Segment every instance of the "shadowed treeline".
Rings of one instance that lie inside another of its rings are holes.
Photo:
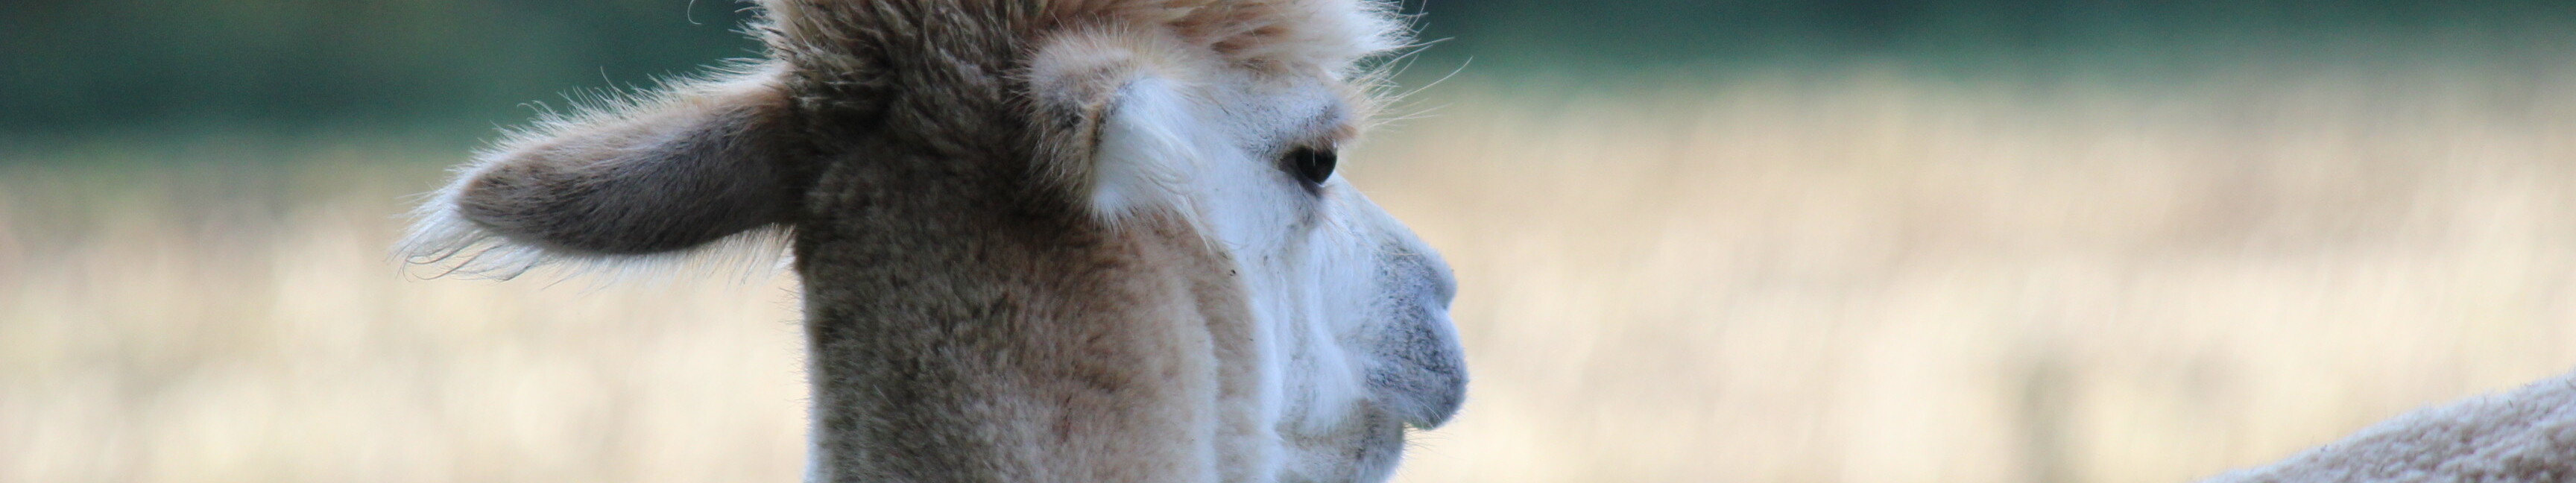
[[[746,14],[728,0],[613,0],[585,2],[518,0],[396,0],[359,2],[316,0],[20,0],[0,3],[0,135],[78,136],[83,133],[144,134],[166,129],[239,130],[428,129],[454,139],[472,139],[491,126],[524,120],[540,103],[560,108],[568,92],[649,85],[654,78],[695,72],[716,59],[747,56],[756,46],[733,31]],[[2270,51],[2347,56],[2390,51],[2501,55],[2575,45],[2576,3],[2531,0],[2479,1],[1980,0],[1956,2],[1873,0],[1759,0],[1580,2],[1553,0],[1403,0],[1433,47],[1422,53],[1422,81],[1445,74],[1473,58],[1474,71],[1494,75],[1575,70],[1589,77],[1618,77],[1622,71],[1690,66],[1897,60],[1978,74],[1995,70],[2176,69]]]
[[[575,2],[520,0],[13,0],[0,3],[0,131],[146,133],[171,128],[312,129],[356,122],[403,128],[433,127],[454,130],[467,139],[497,123],[515,123],[533,112],[521,103],[545,102],[561,108],[566,91],[647,84],[653,77],[692,72],[717,59],[748,56],[757,45],[736,32],[736,6],[725,0],[618,0]]]
[[[1812,0],[1808,1],[1696,0],[1647,0],[1616,2],[1568,2],[1549,0],[1407,1],[1431,6],[1425,37],[1455,39],[1457,51],[1519,67],[1572,63],[1601,67],[1696,60],[1790,60],[1856,56],[1892,56],[1955,61],[2052,61],[2051,57],[2111,57],[2103,61],[2173,61],[2178,56],[2235,55],[2247,50],[2326,50],[2411,47],[2508,49],[2570,40],[2563,30],[2576,22],[2576,4],[2541,0],[2443,2],[2414,0],[2334,1],[2266,0]]]

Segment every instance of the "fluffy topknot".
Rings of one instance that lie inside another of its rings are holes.
[[[758,0],[764,21],[758,28],[775,56],[804,68],[853,74],[877,71],[890,49],[915,50],[904,55],[945,54],[944,63],[994,68],[990,63],[1054,33],[1084,28],[1167,29],[1238,64],[1287,68],[1316,68],[1346,75],[1357,60],[1404,45],[1407,37],[1390,4],[1373,0],[1031,0],[1003,1],[928,0]]]

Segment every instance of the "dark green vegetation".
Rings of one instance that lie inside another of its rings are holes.
[[[657,77],[688,73],[717,59],[748,56],[757,45],[736,32],[736,5],[724,0],[603,0],[576,2],[517,0],[12,0],[0,3],[0,132],[130,131],[216,129],[267,126],[290,131],[347,129],[349,124],[478,131],[526,118],[536,101],[561,109],[569,91],[648,85]]]
[[[0,135],[39,136],[200,130],[305,133],[395,128],[439,136],[475,137],[495,124],[516,124],[542,105],[561,108],[569,93],[650,85],[655,78],[688,73],[718,59],[748,55],[756,46],[733,31],[741,18],[740,5],[724,0],[597,0],[582,2],[515,0],[13,0],[0,3]],[[2235,61],[2250,52],[2289,53],[2272,58],[2372,56],[2394,51],[2477,57],[2556,54],[2576,30],[2576,2],[2528,0],[2484,1],[2396,0],[2322,1],[2240,0],[1628,0],[1404,0],[1428,39],[1448,39],[1425,53],[1412,74],[1445,74],[1465,63],[1470,74],[1501,77],[1533,72],[1580,73],[1588,79],[1621,72],[1685,70],[1696,75],[1762,65],[1894,61],[1959,72],[2056,72]]]
[[[2541,0],[2463,1],[2413,0],[1825,0],[1785,1],[1733,0],[1639,0],[1607,2],[1556,0],[1407,0],[1415,8],[1429,1],[1426,38],[1459,38],[1459,49],[1518,68],[1540,63],[1608,66],[1681,61],[1744,61],[1868,57],[1932,60],[2038,59],[2067,56],[2224,56],[2247,51],[2381,49],[2415,46],[2448,49],[2510,49],[2570,39],[2561,32],[2576,24],[2576,2]]]

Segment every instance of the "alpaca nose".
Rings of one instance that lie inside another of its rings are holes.
[[[1376,350],[1378,363],[1371,373],[1370,384],[1382,397],[1379,402],[1402,422],[1425,429],[1445,423],[1463,403],[1467,380],[1465,360],[1448,310],[1458,289],[1448,264],[1426,246],[1405,236],[1406,242],[1390,248],[1382,261],[1391,292],[1385,295],[1394,306],[1383,309]]]

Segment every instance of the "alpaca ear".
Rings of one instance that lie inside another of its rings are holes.
[[[561,258],[592,260],[683,251],[745,231],[785,222],[795,208],[801,183],[786,159],[792,150],[783,121],[791,102],[779,83],[781,69],[768,68],[719,80],[681,84],[644,100],[565,119],[551,120],[484,153],[423,208],[404,250],[413,263],[449,266],[473,272],[503,271],[508,275]]]
[[[1089,212],[1104,219],[1120,219],[1144,207],[1170,204],[1181,173],[1176,172],[1194,155],[1188,131],[1197,124],[1182,86],[1190,82],[1182,66],[1186,53],[1166,38],[1129,32],[1103,31],[1067,33],[1044,44],[1033,58],[1029,79],[1039,119],[1050,123],[1039,127],[1046,152],[1042,171]]]

